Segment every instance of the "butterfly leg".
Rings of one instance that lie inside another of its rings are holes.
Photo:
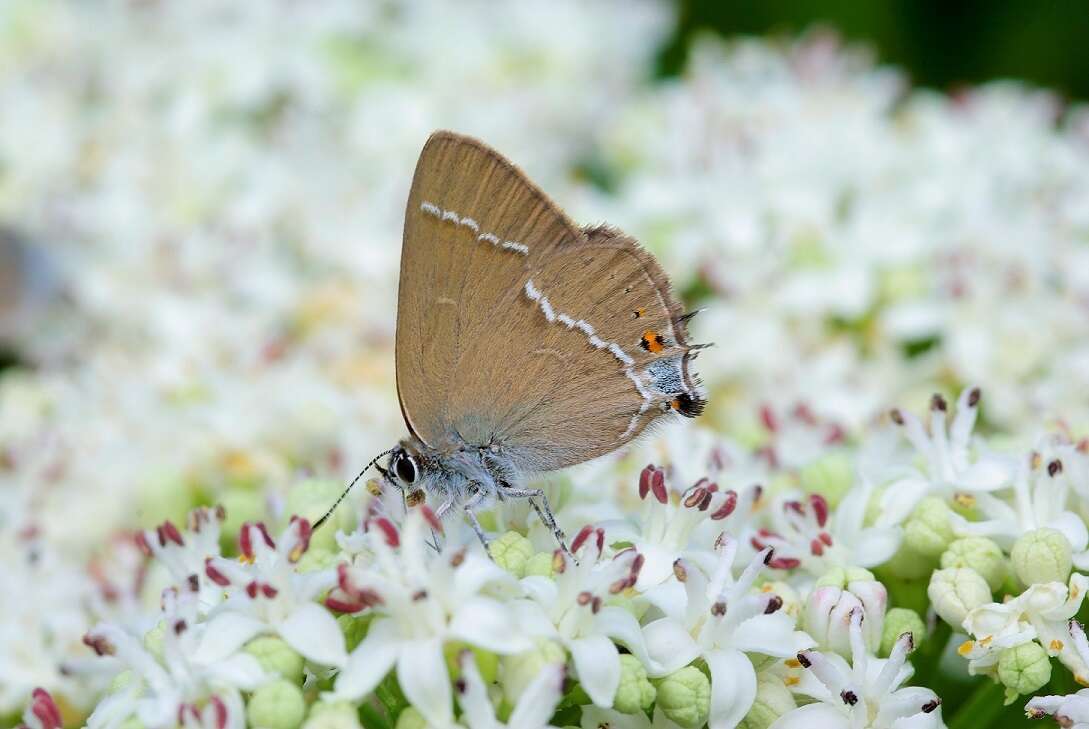
[[[537,514],[543,524],[552,531],[554,537],[564,552],[570,555],[565,535],[557,523],[545,492],[541,489],[520,489],[504,484],[503,496],[526,498]]]
[[[463,509],[473,529],[489,557],[490,558],[489,542],[475,513],[475,509],[484,501],[487,495],[483,489],[477,489],[464,505]]]

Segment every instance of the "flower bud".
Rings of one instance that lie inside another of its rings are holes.
[[[984,578],[992,592],[999,589],[1006,577],[1007,572],[1006,561],[1001,549],[992,540],[981,537],[968,537],[953,541],[941,556],[940,564],[942,568],[956,568],[965,567],[973,569]]]
[[[329,703],[319,702],[312,706],[302,729],[361,729],[357,711],[349,702],[333,702]]]
[[[413,706],[407,706],[400,714],[394,729],[428,729],[428,723],[420,713]]]
[[[244,650],[255,657],[265,672],[278,674],[281,678],[296,684],[302,684],[304,659],[297,653],[284,641],[280,638],[275,636],[260,636],[253,639],[246,644]]]
[[[888,656],[899,637],[906,632],[911,632],[914,646],[919,646],[926,637],[926,627],[922,618],[913,610],[906,608],[894,607],[887,612],[882,630],[880,649],[880,655],[884,657]]]
[[[1015,573],[1024,585],[1051,582],[1066,583],[1072,568],[1071,545],[1065,536],[1055,529],[1041,528],[1022,535],[1015,543],[1011,552],[1011,560]]]
[[[903,544],[889,561],[882,566],[882,572],[899,579],[908,581],[928,578],[931,573],[937,566],[937,557],[924,555]]]
[[[703,672],[693,666],[687,666],[666,677],[658,684],[657,705],[669,719],[687,729],[694,729],[703,725],[709,717],[711,688],[709,679]]]
[[[647,674],[645,668],[635,656],[623,653],[620,657],[621,667],[621,676],[613,706],[616,711],[627,714],[633,714],[646,710],[654,701],[657,691],[647,678]]]
[[[862,608],[865,618],[863,625],[863,636],[867,646],[873,651],[880,645],[882,624],[888,601],[886,588],[866,570],[858,568],[847,570],[835,568],[821,577],[807,599],[805,614],[805,629],[818,645],[847,657],[851,656],[850,633],[850,616],[853,610]]]
[[[927,594],[937,614],[954,628],[959,628],[967,614],[972,609],[991,602],[992,596],[986,581],[976,572],[968,567],[936,570],[931,577],[927,590]]]
[[[489,543],[488,550],[494,562],[517,578],[525,577],[525,567],[527,562],[534,554],[532,544],[528,538],[515,531],[509,531]]]
[[[806,492],[818,493],[825,497],[830,507],[835,508],[854,481],[854,468],[852,462],[842,451],[834,451],[801,468],[799,473],[801,489]]]
[[[738,726],[738,729],[767,729],[778,717],[795,708],[796,704],[794,697],[781,678],[773,674],[765,673],[758,676],[757,694],[753,704],[747,715]]]
[[[997,670],[998,679],[1006,688],[1006,704],[1011,703],[1018,695],[1034,693],[1049,682],[1051,675],[1051,663],[1045,650],[1036,642],[1031,640],[1002,651],[998,659]]]
[[[301,725],[306,712],[306,706],[301,689],[293,683],[281,679],[266,684],[258,688],[251,696],[247,705],[247,718],[250,726],[262,729],[298,729]]]
[[[499,681],[503,689],[504,696],[511,705],[515,704],[525,689],[536,677],[541,669],[550,664],[562,663],[566,661],[566,652],[560,644],[547,638],[537,638],[533,649],[512,655],[502,656],[500,662]]]
[[[300,573],[306,573],[318,571],[334,567],[341,559],[340,555],[330,550],[324,548],[311,546],[301,556],[296,565],[296,570]]]
[[[525,561],[522,575],[526,577],[533,576],[552,577],[554,573],[553,562],[554,564],[554,554],[551,552],[538,552]]]
[[[920,502],[904,524],[904,545],[915,552],[928,557],[938,557],[955,538],[950,517],[951,511],[945,502],[937,497],[927,497]]]

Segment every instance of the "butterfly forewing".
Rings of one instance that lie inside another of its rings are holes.
[[[402,260],[397,332],[398,391],[409,428],[428,445],[440,449],[496,444],[526,471],[546,471],[578,463],[614,450],[638,435],[656,417],[701,402],[687,371],[688,350],[678,307],[656,262],[631,239],[609,229],[580,230],[516,168],[496,152],[474,140],[444,132],[432,136],[421,154],[408,204]]]

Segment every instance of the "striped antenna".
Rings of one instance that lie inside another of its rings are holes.
[[[314,525],[313,529],[317,530],[333,513],[354,486],[367,471],[373,466],[383,457],[391,453],[395,450],[391,448],[379,454],[371,460],[365,468],[361,470],[357,476],[351,481],[336,501]]]

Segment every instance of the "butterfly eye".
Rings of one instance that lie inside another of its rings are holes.
[[[417,477],[417,469],[415,461],[411,456],[406,455],[402,455],[395,460],[394,469],[397,476],[403,483],[410,484],[414,483]]]

